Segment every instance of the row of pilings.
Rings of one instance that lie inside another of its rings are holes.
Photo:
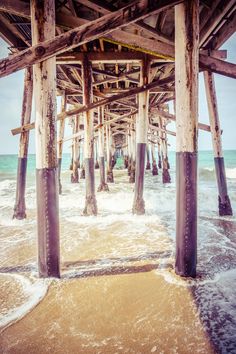
[[[196,277],[197,255],[197,204],[198,124],[198,85],[199,63],[199,1],[183,1],[175,7],[175,101],[176,123],[176,251],[175,271],[178,275],[189,277]],[[62,105],[62,112],[59,133],[58,153],[57,149],[56,118],[56,58],[52,57],[34,65],[33,72],[30,67],[26,69],[22,116],[22,125],[28,124],[32,101],[32,84],[33,86],[36,112],[35,118],[37,214],[39,276],[44,277],[60,277],[59,220],[59,185],[61,187],[60,175],[63,137],[66,99]],[[148,139],[153,139],[153,134],[149,134],[149,89],[137,94],[138,108],[135,120],[135,129],[133,121],[129,122],[123,132],[127,138],[126,144],[128,152],[124,153],[131,180],[135,183],[134,192],[133,213],[142,214],[146,211],[143,197]],[[221,141],[221,131],[217,108],[213,74],[207,71],[204,75],[210,119],[210,128],[212,136],[219,196],[219,215],[233,215],[228,195]],[[95,184],[94,140],[95,136],[94,112],[88,108],[83,114],[83,165],[81,169],[85,175],[85,200],[84,215],[97,215]],[[113,135],[121,133],[119,126],[114,130],[105,121],[104,107],[100,106],[97,112],[99,126],[97,130],[99,142],[99,163],[101,180],[100,189],[107,190],[107,182],[113,181],[112,169],[114,164],[112,150]],[[31,8],[32,45],[55,38],[55,8],[53,0],[46,0],[38,6],[38,1],[32,0]],[[14,218],[25,218],[25,195],[27,155],[29,132],[24,129],[21,133],[18,166],[17,191]],[[82,64],[83,107],[90,107],[93,102],[92,77],[92,65],[85,53]],[[163,182],[170,181],[166,139],[163,135],[166,128],[159,123],[154,129],[160,132],[163,158],[162,163]],[[146,56],[142,63],[140,73],[140,86],[145,87],[149,84],[150,62]],[[72,183],[78,178],[74,166],[77,162],[76,153],[73,151],[72,172],[73,170]],[[106,136],[107,166],[107,179],[105,175],[105,145],[104,136]],[[81,123],[74,118],[73,126],[76,132]],[[80,144],[75,138],[81,135],[74,132],[73,145]]]

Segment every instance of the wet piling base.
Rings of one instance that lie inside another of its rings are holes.
[[[59,192],[60,196],[62,194],[62,190],[61,175],[61,170],[62,158],[58,158],[58,178]]]
[[[231,204],[228,194],[227,189],[227,185],[225,172],[224,159],[223,157],[216,157],[218,158],[214,158],[215,168],[217,180],[218,189],[219,193],[218,200],[219,215],[222,216],[233,215]]]
[[[58,196],[58,183],[57,168],[45,168],[41,169],[36,169],[37,204],[38,235],[38,245],[39,267],[39,277],[60,277],[60,270],[59,261],[60,257],[59,246],[59,219]]]
[[[158,175],[158,170],[156,162],[153,162],[152,169],[152,174],[154,175]]]
[[[146,165],[146,170],[150,170],[151,169],[151,165],[149,161],[148,161]]]
[[[109,169],[107,172],[107,182],[110,183],[114,183],[114,178],[112,169]]]
[[[161,156],[159,153],[158,158],[158,168],[161,169],[162,167]]]
[[[85,179],[85,170],[84,165],[81,169],[80,175],[80,179]]]
[[[83,211],[83,214],[87,216],[90,215],[97,215],[97,204],[95,194],[95,185],[94,162],[94,158],[86,158],[84,161],[85,171],[86,181],[85,179],[86,185],[86,190],[85,207]]]
[[[124,165],[125,169],[127,169],[129,165],[128,158],[126,155],[124,158]]]
[[[129,177],[131,173],[132,163],[130,158],[128,161],[128,166],[127,173],[128,171],[128,175]]]
[[[71,175],[71,183],[79,183],[79,176],[78,169],[76,169]]]
[[[176,222],[176,255],[175,270],[176,274],[186,277],[196,277],[197,249],[197,153],[185,152],[178,152],[176,155],[176,185],[177,197],[176,203],[177,207]]]
[[[99,192],[104,191],[109,191],[109,188],[106,182],[105,181],[105,161],[104,157],[100,157],[99,159],[100,173],[100,184],[97,191]]]
[[[95,167],[95,169],[99,169],[99,165],[98,160],[96,160]]]
[[[145,214],[145,203],[143,197],[144,178],[145,170],[145,160],[146,144],[144,143],[138,143],[137,146],[136,168],[135,175],[136,175],[135,186],[135,190],[134,201],[132,210],[133,214],[141,215]]]
[[[162,173],[162,180],[164,184],[167,183],[171,183],[171,178],[169,172],[170,171],[166,168],[163,168]]]
[[[25,200],[25,194],[26,180],[27,162],[27,158],[18,158],[17,180],[16,195],[16,200],[14,208],[13,219],[15,218],[19,220],[26,218],[26,214],[25,209],[26,211]]]

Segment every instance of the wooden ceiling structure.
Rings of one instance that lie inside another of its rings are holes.
[[[108,114],[117,115],[117,120],[111,123],[114,133],[119,131],[125,132],[131,116],[137,108],[136,95],[139,91],[140,73],[140,65],[145,56],[151,61],[149,109],[150,113],[150,126],[155,125],[156,109],[166,119],[163,109],[163,105],[174,99],[174,5],[181,1],[159,1],[162,11],[157,10],[150,5],[150,15],[141,16],[141,20],[133,21],[132,17],[129,24],[115,27],[113,31],[106,34],[104,30],[92,40],[93,34],[81,45],[72,48],[57,55],[57,91],[59,96],[65,90],[67,98],[67,103],[73,106],[67,114],[69,116],[83,112],[82,91],[81,62],[85,53],[92,63],[93,77],[93,93],[94,101],[91,107],[97,107],[101,104],[106,104]],[[234,33],[236,24],[236,6],[234,0],[202,0],[200,4],[200,69],[209,69],[214,72],[236,78],[235,66],[222,61],[227,58],[225,51],[219,51],[220,46]],[[105,15],[112,14],[133,1],[67,0],[68,1],[56,0],[56,35],[62,34],[85,24],[89,24]],[[8,43],[10,52],[14,54],[23,51],[31,46],[30,2],[22,0],[2,0],[0,4],[0,36]],[[202,129],[209,130],[209,127],[202,125]],[[119,115],[124,115],[124,119],[119,119]],[[6,64],[2,63],[0,70]],[[20,133],[19,129],[14,133]],[[35,127],[32,123],[30,128]],[[59,114],[58,119],[62,118]]]
[[[197,241],[197,145],[198,128],[211,132],[219,197],[219,215],[233,215],[227,189],[219,119],[213,73],[236,79],[236,65],[227,61],[227,52],[220,49],[224,42],[234,34],[236,27],[236,0],[230,0],[74,0],[0,0],[0,36],[9,44],[10,56],[0,60],[0,78],[26,68],[21,127],[12,130],[12,134],[21,134],[18,165],[16,200],[14,216],[20,219],[26,217],[24,200],[29,130],[35,128],[36,144],[36,186],[37,194],[39,273],[41,277],[60,276],[58,189],[58,173],[61,161],[63,140],[71,138],[76,145],[78,136],[83,135],[84,144],[85,188],[85,204],[84,215],[97,215],[97,205],[95,191],[94,154],[94,132],[98,131],[99,143],[101,149],[100,162],[101,190],[107,190],[105,178],[104,136],[106,136],[107,182],[112,172],[112,141],[119,148],[127,143],[130,169],[135,175],[134,199],[132,212],[139,215],[145,213],[145,203],[143,198],[146,150],[149,143],[161,145],[163,182],[170,182],[166,134],[176,135],[176,255],[175,272],[182,276],[196,277]],[[198,72],[203,70],[211,126],[198,122]],[[63,139],[64,123],[69,117],[73,118],[73,136]],[[30,123],[32,96],[32,86],[34,91],[36,114],[35,122]],[[61,113],[56,114],[56,92],[62,98]],[[58,152],[56,146],[55,120],[60,120]],[[167,130],[166,126],[169,121],[176,121],[176,132]],[[174,101],[175,115],[169,113],[168,105],[169,101]]]

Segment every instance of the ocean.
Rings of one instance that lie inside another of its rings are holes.
[[[127,173],[120,158],[114,170],[114,183],[109,185],[110,191],[97,193],[98,216],[84,217],[82,213],[84,206],[84,179],[77,184],[70,184],[70,154],[64,154],[62,162],[62,194],[59,199],[60,219],[61,280],[39,279],[37,273],[37,236],[35,186],[35,155],[29,155],[26,197],[27,219],[22,221],[12,219],[16,185],[17,155],[0,155],[0,287],[1,291],[0,306],[0,353],[7,353],[162,353],[236,353],[236,297],[235,293],[236,273],[236,150],[224,152],[228,190],[234,214],[230,217],[218,217],[218,198],[212,151],[199,151],[198,224],[198,262],[196,279],[184,279],[176,276],[173,269],[175,248],[175,152],[169,152],[171,184],[162,185],[161,170],[157,176],[152,176],[151,171],[145,171],[145,198],[146,214],[142,216],[131,215],[134,185],[129,183]],[[99,171],[96,169],[96,187],[99,182]]]

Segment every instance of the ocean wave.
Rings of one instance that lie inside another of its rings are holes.
[[[210,167],[206,167],[204,168],[199,168],[199,175],[200,179],[205,180],[209,180],[211,181],[216,179],[215,173],[215,169]],[[228,179],[236,179],[236,168],[225,168],[226,176]]]
[[[49,279],[43,279],[31,280],[22,275],[16,274],[0,274],[1,292],[0,320],[0,333],[12,324],[23,318],[27,314],[44,298],[47,292],[50,281]]]

